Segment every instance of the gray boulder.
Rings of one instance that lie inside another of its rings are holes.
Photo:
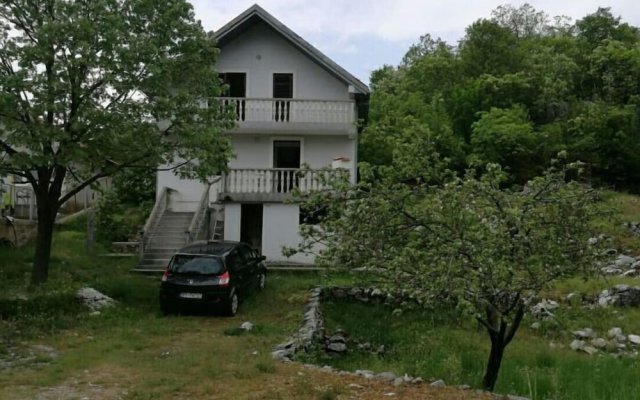
[[[433,387],[439,388],[440,387],[444,387],[446,386],[446,382],[445,384],[444,380],[440,379],[441,380],[437,380],[431,383],[430,386]]]
[[[616,266],[622,268],[627,268],[629,267],[636,262],[636,259],[632,257],[627,255],[621,254],[616,258],[615,263]]]
[[[93,311],[99,310],[103,308],[113,306],[116,302],[111,298],[92,288],[87,287],[77,290],[76,296],[79,300]]]

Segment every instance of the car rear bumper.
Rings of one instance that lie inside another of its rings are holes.
[[[219,288],[214,290],[210,289],[205,289],[194,287],[171,287],[169,288],[161,288],[160,293],[160,301],[162,305],[183,306],[194,306],[201,305],[206,306],[208,305],[213,306],[221,304],[230,297],[230,288]],[[201,298],[184,297],[187,296],[191,296],[194,294],[201,295]]]

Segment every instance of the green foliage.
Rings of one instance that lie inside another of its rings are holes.
[[[632,104],[621,106],[609,105],[602,102],[585,105],[578,115],[568,121],[566,130],[572,142],[569,148],[573,156],[591,164],[595,175],[608,183],[613,184],[623,189],[628,188],[631,182],[640,181],[640,129],[640,105]]]
[[[108,242],[115,241],[127,241],[131,238],[136,236],[144,224],[153,203],[147,201],[137,206],[134,204],[122,203],[119,192],[112,190],[106,190],[99,199],[96,215],[96,230],[100,239]]]
[[[566,17],[552,17],[526,3],[520,7],[502,6],[493,11],[491,18],[478,20],[469,26],[465,37],[455,47],[427,34],[408,50],[398,67],[385,66],[372,74],[371,110],[368,128],[361,134],[360,159],[374,165],[390,165],[396,138],[403,136],[406,129],[413,129],[434,138],[432,120],[439,121],[438,132],[446,132],[442,140],[432,140],[434,149],[460,174],[464,174],[464,159],[475,160],[490,148],[491,158],[511,173],[509,182],[522,184],[548,166],[550,155],[567,149],[571,158],[586,161],[596,183],[610,184],[636,191],[640,190],[640,178],[636,173],[640,155],[632,144],[627,151],[611,142],[630,143],[636,140],[640,86],[640,34],[637,28],[623,22],[604,7],[572,24]],[[476,130],[486,123],[494,108],[506,110],[522,109],[530,126],[507,123],[492,144],[489,130],[480,142]],[[608,117],[590,122],[586,112],[594,107],[607,109]],[[576,133],[575,119],[584,121],[580,129],[589,133]],[[587,146],[583,136],[594,138]],[[511,135],[505,131],[511,128],[517,129]],[[520,149],[514,154],[514,141]]]
[[[155,199],[155,173],[149,170],[141,169],[130,169],[132,170],[121,171],[112,177],[112,187],[105,190],[99,200],[96,216],[96,226],[99,238],[106,241],[126,241],[130,238],[136,236],[144,224],[153,206]]]
[[[511,166],[511,172],[522,180],[523,177],[532,178],[539,170],[532,169],[530,165],[535,165],[532,161],[537,151],[536,147],[538,140],[533,131],[533,127],[526,110],[520,106],[516,106],[509,109],[492,108],[489,112],[482,112],[480,118],[472,126],[471,144],[474,152],[471,156],[483,163],[496,163]]]
[[[512,341],[526,311],[526,302],[559,279],[581,273],[587,276],[595,273],[594,260],[598,251],[587,245],[591,221],[598,212],[594,206],[597,196],[591,188],[569,178],[580,173],[581,164],[566,165],[559,161],[542,175],[527,182],[523,190],[505,187],[508,175],[496,164],[486,164],[481,172],[471,168],[460,178],[423,143],[424,135],[417,133],[397,140],[392,165],[361,168],[361,182],[352,188],[344,181],[329,182],[331,190],[310,193],[301,197],[306,207],[327,206],[327,217],[317,225],[302,227],[302,244],[288,252],[315,252],[317,243],[324,244],[315,261],[321,265],[355,268],[366,267],[373,279],[394,290],[401,290],[426,304],[448,304],[470,313],[487,329],[492,342],[491,355],[484,381],[485,388],[493,390],[504,348]],[[500,146],[513,148],[514,156],[524,157],[519,147],[531,139],[531,126],[522,107],[509,110],[494,109],[480,120],[477,129],[479,140],[490,135],[503,137],[508,143]],[[501,155],[489,147],[490,141],[486,141],[485,156],[496,157]],[[514,140],[512,136],[518,130],[521,134]]]
[[[177,170],[182,175],[204,179],[224,169],[231,152],[229,140],[221,133],[235,124],[231,116],[222,106],[202,107],[202,101],[220,94],[220,80],[213,66],[218,52],[213,41],[195,18],[192,6],[184,0],[153,1],[139,0],[126,1],[102,0],[80,2],[61,0],[39,2],[17,0],[0,4],[0,173],[13,173],[25,177],[32,185],[37,198],[39,223],[42,227],[34,260],[33,284],[47,280],[51,235],[49,229],[60,206],[77,192],[101,178],[125,169],[143,166],[152,168],[182,160],[199,160],[185,163]],[[68,176],[67,183],[75,182],[63,195],[62,186]]]

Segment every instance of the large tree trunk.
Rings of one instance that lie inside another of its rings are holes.
[[[512,340],[519,327],[523,317],[525,307],[518,296],[517,303],[507,312],[516,312],[510,324],[506,320],[504,315],[498,313],[494,307],[488,307],[486,311],[487,317],[486,321],[481,321],[488,331],[491,341],[491,348],[482,384],[484,389],[488,391],[493,391],[497,381],[505,348]]]
[[[58,166],[51,169],[45,169],[43,168],[38,170],[38,182],[32,182],[33,187],[37,202],[38,224],[36,242],[36,247],[34,256],[31,280],[32,285],[38,285],[47,281],[48,277],[54,226],[56,215],[61,205],[60,200],[61,191],[66,171],[63,167]]]
[[[490,391],[494,390],[497,380],[506,344],[496,336],[495,339],[492,337],[491,349],[482,384],[484,389]]]
[[[58,209],[56,201],[51,201],[48,196],[37,196],[38,221],[36,243],[31,279],[31,285],[37,285],[46,282],[48,278],[52,241],[55,219]]]

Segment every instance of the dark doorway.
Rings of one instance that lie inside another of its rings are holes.
[[[261,254],[263,219],[263,204],[241,204],[240,240],[249,244]]]
[[[291,169],[299,170],[301,159],[301,142],[297,140],[277,140],[273,142],[273,167],[276,169],[288,169],[286,170],[278,170],[274,171],[273,189],[277,193],[289,193],[292,189],[298,185],[298,180],[297,171],[291,171]]]
[[[301,144],[299,140],[275,140],[273,143],[273,168],[293,168],[297,169],[300,168],[301,154]]]
[[[234,99],[223,100],[224,107],[231,107],[235,112],[237,116],[237,120],[242,121],[246,120],[246,102],[244,99],[246,96],[246,73],[235,73],[230,72],[226,73],[221,73],[220,78],[227,87],[223,93],[223,97],[229,97]]]
[[[293,74],[289,73],[273,73],[273,95],[274,99],[289,99],[293,98]],[[274,120],[278,122],[288,122],[290,118],[291,105],[289,100],[274,100]]]
[[[246,73],[237,73],[230,72],[226,73],[221,73],[220,76],[224,84],[228,86],[224,94],[225,97],[229,97],[242,98],[246,97]]]

